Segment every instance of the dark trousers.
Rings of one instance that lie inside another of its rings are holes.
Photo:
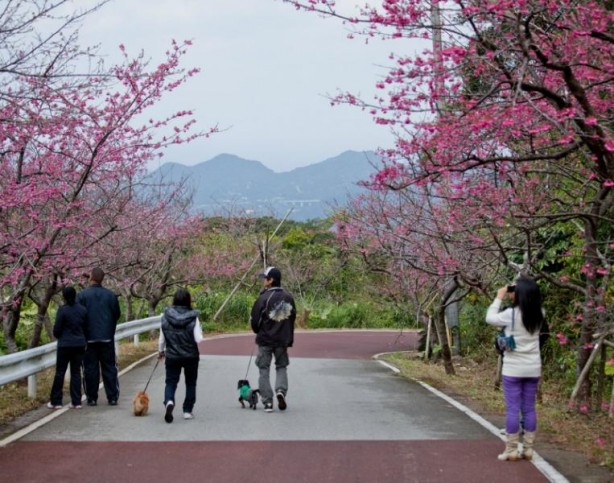
[[[70,391],[71,401],[73,405],[81,405],[81,367],[85,349],[84,347],[58,347],[57,352],[55,376],[53,382],[50,395],[50,402],[54,405],[63,405],[63,390],[64,380],[67,369],[70,363]]]
[[[167,358],[165,364],[166,368],[166,372],[164,402],[165,406],[168,401],[175,403],[175,394],[182,370],[183,367],[186,390],[185,397],[183,404],[183,412],[191,413],[193,409],[196,399],[196,387],[198,372],[199,358],[183,358],[171,359]]]
[[[119,389],[118,370],[116,358],[114,342],[110,342],[98,342],[88,343],[83,361],[84,373],[85,390],[88,401],[97,401],[98,397],[98,390],[101,372],[106,396],[109,402],[118,400],[119,396]]]

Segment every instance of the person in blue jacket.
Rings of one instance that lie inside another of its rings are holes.
[[[68,406],[75,409],[81,408],[81,367],[86,345],[86,337],[85,333],[87,320],[87,309],[76,302],[76,291],[72,286],[68,286],[63,289],[62,293],[65,304],[58,309],[52,333],[57,340],[57,354],[55,375],[50,394],[50,400],[46,406],[50,409],[61,409],[63,404],[63,390],[64,378],[68,367],[70,364],[70,394],[71,402]]]
[[[88,406],[97,406],[98,390],[101,374],[108,403],[113,406],[117,405],[120,393],[119,388],[118,369],[116,357],[114,338],[117,324],[121,314],[117,294],[102,286],[105,273],[100,267],[96,267],[91,271],[89,287],[79,293],[76,300],[87,309],[88,320],[86,328],[87,335],[87,348],[83,359],[85,389]]]

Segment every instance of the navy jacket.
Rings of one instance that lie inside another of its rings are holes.
[[[253,332],[257,334],[256,339],[256,344],[260,346],[277,347],[290,347],[293,345],[294,325],[296,314],[295,302],[291,294],[280,287],[272,287],[262,292],[252,308],[250,321]]]
[[[58,347],[85,347],[87,340],[85,332],[87,321],[87,309],[80,304],[76,303],[72,305],[67,304],[60,307],[57,312],[55,323],[53,329],[53,334],[57,341]]]
[[[88,318],[88,322],[86,327],[87,341],[90,342],[113,341],[117,324],[121,314],[118,299],[115,293],[99,284],[93,284],[77,294],[77,302],[86,307]]]

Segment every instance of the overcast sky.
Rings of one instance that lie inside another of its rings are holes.
[[[187,146],[168,149],[162,162],[172,161],[190,165],[205,161],[223,152],[259,161],[278,172],[321,161],[347,150],[367,150],[390,145],[392,138],[387,128],[375,125],[368,113],[349,106],[331,107],[326,95],[336,93],[338,89],[350,91],[370,101],[375,93],[374,83],[384,74],[388,55],[394,46],[389,42],[373,41],[366,45],[363,39],[347,40],[347,27],[337,21],[298,11],[279,0],[114,0],[86,20],[80,33],[83,43],[100,43],[102,53],[116,59],[118,44],[123,43],[130,53],[137,54],[142,47],[148,56],[157,61],[173,39],[180,40],[191,39],[195,43],[186,58],[187,66],[201,67],[201,72],[159,109],[194,109],[199,126],[205,129],[216,124],[227,130],[208,139],[198,140]],[[339,4],[354,5],[355,0],[338,0]]]

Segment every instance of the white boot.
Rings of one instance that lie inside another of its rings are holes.
[[[519,433],[512,434],[507,434],[506,439],[506,445],[505,450],[502,454],[498,455],[498,459],[502,461],[515,461],[520,459],[520,455],[518,451]]]
[[[522,456],[529,461],[532,460],[534,452],[533,448],[535,440],[536,432],[525,432],[523,439],[523,452]]]

